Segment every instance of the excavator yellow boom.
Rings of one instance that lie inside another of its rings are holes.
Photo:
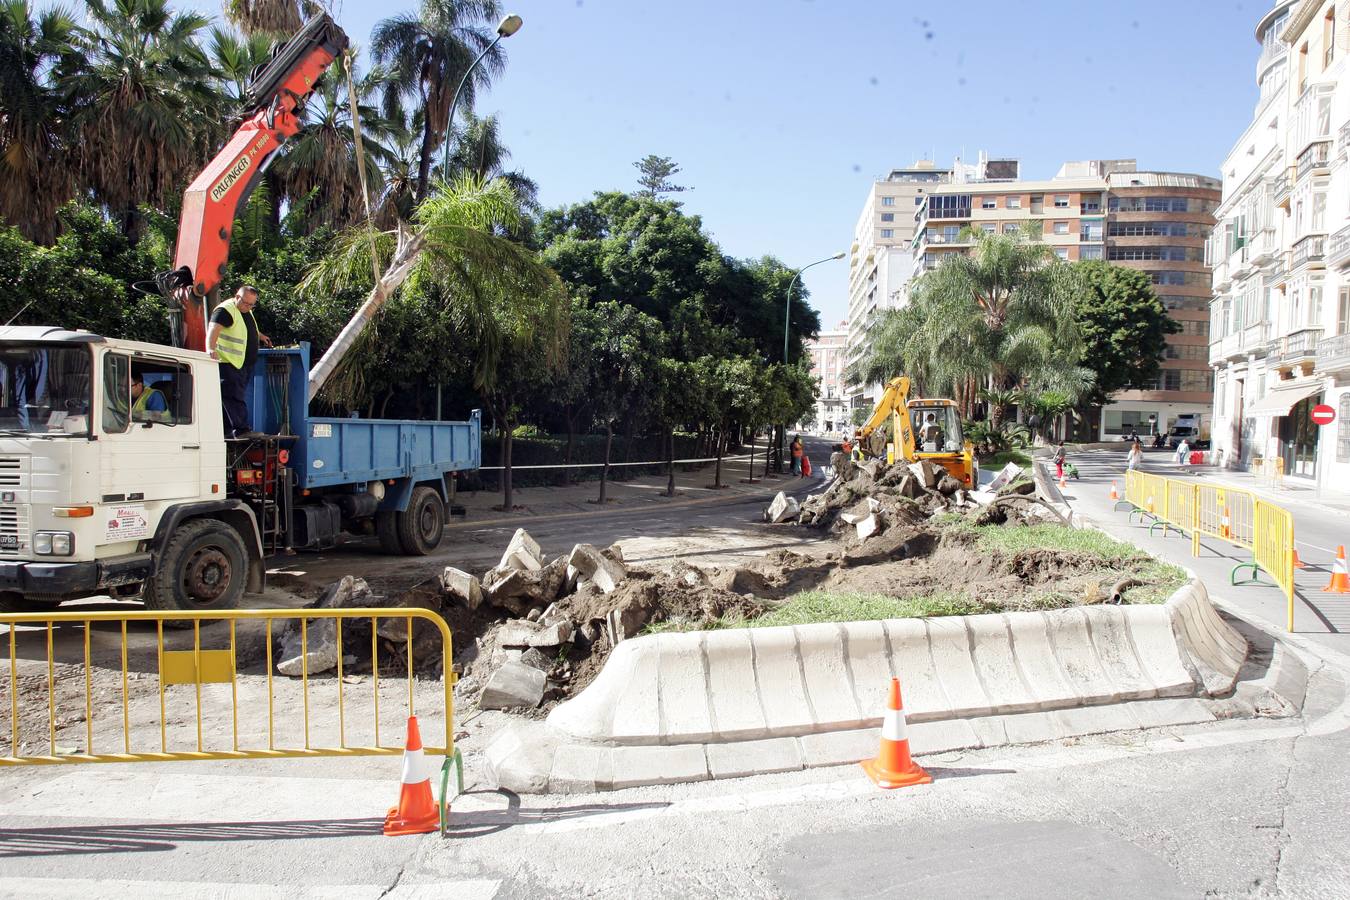
[[[857,433],[857,443],[860,448],[868,446],[867,441],[883,425],[889,416],[893,422],[893,436],[896,446],[896,455],[910,463],[916,459],[912,427],[907,409],[907,403],[911,382],[907,376],[900,376],[889,381],[870,418]]]

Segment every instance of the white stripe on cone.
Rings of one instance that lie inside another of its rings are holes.
[[[1347,569],[1345,557],[1341,556],[1338,556],[1333,563],[1333,574],[1350,574],[1350,573]]]
[[[900,741],[907,740],[907,725],[902,710],[888,710],[884,718],[881,736],[883,740]]]
[[[418,784],[429,779],[425,766],[423,749],[406,750],[403,758],[402,777],[402,784]]]

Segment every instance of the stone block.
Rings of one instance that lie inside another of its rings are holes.
[[[607,747],[575,744],[563,744],[555,750],[549,779],[549,791],[557,793],[589,793],[598,790],[608,790],[611,786],[613,767],[613,750]]]
[[[924,490],[933,490],[936,486],[942,470],[927,460],[922,460],[908,465],[910,473]]]
[[[501,569],[514,568],[524,571],[539,571],[543,566],[540,545],[531,537],[525,529],[519,528],[513,535],[497,568]]]
[[[455,601],[471,610],[477,609],[483,601],[483,592],[480,580],[472,574],[453,567],[446,567],[442,573],[441,584],[446,593]]]
[[[543,671],[520,662],[508,662],[497,669],[492,675],[480,696],[479,705],[482,709],[534,708],[542,701],[547,679]]]
[[[279,638],[281,648],[278,655],[277,672],[290,677],[301,677],[329,671],[336,668],[338,657],[336,637],[336,619],[315,619],[306,624],[303,635],[299,620],[290,620]],[[311,608],[322,609],[349,608],[372,605],[371,591],[364,579],[345,576],[329,586]]]
[[[988,486],[988,491],[996,493],[1000,489],[1006,485],[1010,484],[1022,475],[1024,470],[1014,462],[1008,462]]]
[[[708,699],[716,726],[718,740],[734,740],[751,735],[758,736],[764,733],[766,724],[758,690],[753,689],[755,678],[753,654],[749,629],[728,629],[705,632],[704,647],[708,668]]]
[[[869,515],[855,524],[856,533],[859,540],[864,540],[878,533],[882,530],[882,526],[880,518],[874,513]]]
[[[541,630],[541,626],[527,620],[512,620],[503,624],[497,632],[496,639],[499,646],[522,648],[532,646],[532,641]]]
[[[611,784],[614,789],[660,784],[665,784],[708,780],[710,776],[703,745],[699,744],[672,746],[660,746],[614,747],[613,752],[613,775]]]
[[[795,738],[776,738],[770,739],[711,744],[706,748],[709,769],[713,779],[741,777],[800,770],[803,766],[800,748]]]
[[[852,764],[876,757],[880,744],[880,728],[863,729],[803,735],[798,741],[804,766],[808,768]]]
[[[570,641],[574,632],[574,628],[571,620],[563,619],[552,624],[541,628],[529,638],[529,646],[539,648],[555,648]]]
[[[800,511],[798,502],[795,498],[787,496],[785,492],[780,491],[769,506],[765,516],[771,524],[778,524],[793,520],[799,515]]]
[[[623,562],[604,555],[591,544],[577,544],[568,558],[569,565],[576,569],[580,576],[589,580],[604,593],[610,593],[628,576]]]

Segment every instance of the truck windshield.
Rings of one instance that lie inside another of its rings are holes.
[[[0,434],[87,435],[91,388],[91,357],[88,348],[8,343],[0,343]]]
[[[935,405],[929,406],[909,406],[917,452],[960,452],[963,448],[963,438],[959,414],[955,406]]]

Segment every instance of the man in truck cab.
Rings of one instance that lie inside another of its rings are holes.
[[[136,422],[159,422],[164,423],[170,421],[167,401],[161,391],[145,385],[143,373],[133,371],[130,389],[132,404],[132,420]]]
[[[250,428],[246,399],[246,391],[257,359],[259,343],[270,348],[272,340],[258,329],[253,313],[259,298],[258,290],[249,284],[239,288],[234,297],[221,303],[212,313],[206,339],[207,351],[212,358],[220,361],[221,392],[227,437],[254,437],[258,434]]]

